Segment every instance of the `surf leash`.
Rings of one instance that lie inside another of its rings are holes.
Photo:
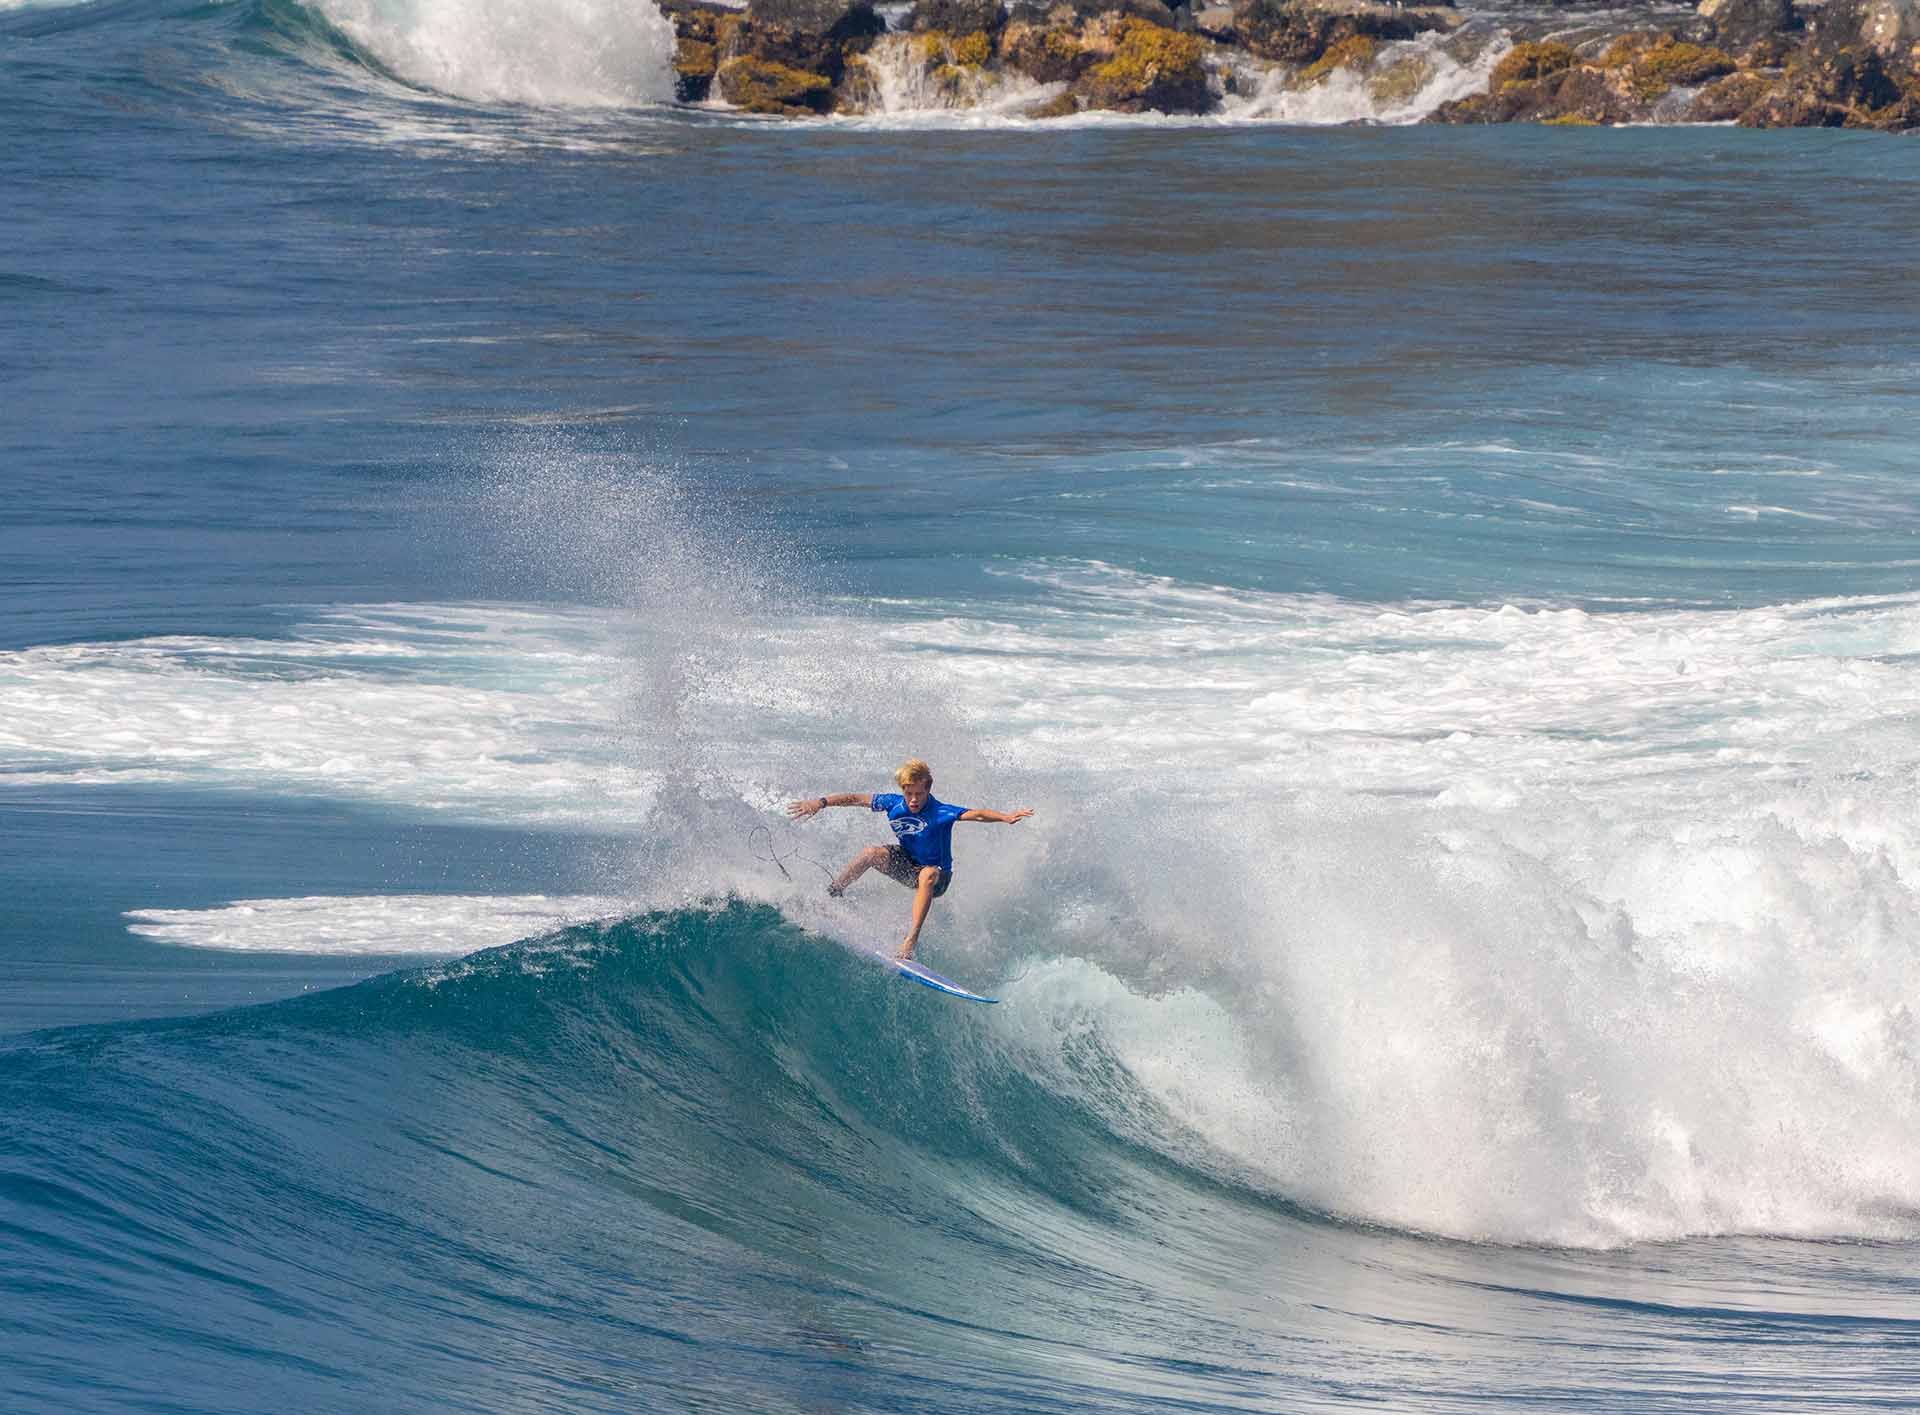
[[[794,881],[784,862],[790,859],[797,859],[821,869],[830,883],[835,877],[833,869],[803,854],[797,845],[782,854],[776,850],[772,833],[768,826],[763,824],[752,827],[747,834],[750,852],[758,859],[775,865],[789,882]],[[766,853],[760,854],[755,842],[758,836],[764,836]]]

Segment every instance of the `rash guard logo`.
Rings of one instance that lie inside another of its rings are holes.
[[[892,828],[896,835],[904,837],[918,835],[926,829],[926,822],[916,817],[909,816],[893,819],[890,823]]]

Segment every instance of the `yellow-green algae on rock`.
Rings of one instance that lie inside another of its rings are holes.
[[[1657,99],[1676,85],[1693,86],[1732,73],[1736,67],[1732,57],[1721,49],[1680,41],[1668,41],[1649,48],[1631,62],[1629,82],[1636,96],[1646,101]]]
[[[832,104],[832,85],[825,76],[772,62],[748,57],[736,57],[721,64],[717,77],[718,86],[727,101],[751,113],[786,116],[825,113]]]
[[[1490,75],[1489,88],[1495,93],[1509,85],[1542,77],[1573,66],[1578,58],[1569,45],[1552,41],[1519,43],[1496,64]]]
[[[1074,78],[1086,65],[1083,42],[1076,30],[1015,19],[1004,27],[998,39],[998,55],[1005,65],[1040,83],[1064,82]]]
[[[1197,111],[1208,102],[1203,41],[1195,35],[1176,32],[1144,20],[1128,18],[1117,29],[1114,57],[1092,69],[1083,84],[1083,93],[1091,105],[1121,111]]]
[[[1364,68],[1371,64],[1379,50],[1378,42],[1369,36],[1355,34],[1339,41],[1327,49],[1321,56],[1301,72],[1302,83],[1311,84],[1317,82],[1339,68]]]

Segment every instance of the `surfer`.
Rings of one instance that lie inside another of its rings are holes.
[[[894,773],[899,793],[840,793],[789,803],[787,812],[795,820],[805,819],[830,806],[858,806],[885,813],[897,840],[892,846],[872,846],[860,852],[828,886],[828,895],[839,898],[867,869],[876,868],[896,882],[916,890],[909,930],[895,958],[911,958],[933,900],[946,893],[952,878],[951,830],[958,821],[978,821],[1013,824],[1034,814],[1030,808],[1007,813],[985,809],[957,807],[934,799],[932,771],[925,761],[910,758]]]

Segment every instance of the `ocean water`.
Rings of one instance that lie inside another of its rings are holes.
[[[1920,146],[1842,131],[1423,129],[1352,94],[1254,99],[1213,120],[1020,121],[1013,99],[954,113],[899,90],[886,114],[796,126],[668,104],[670,35],[643,0],[97,1],[0,10],[0,1407],[10,1411],[1861,1411],[1911,1408],[1920,1370],[1920,293],[1912,252]],[[903,931],[907,895],[875,877],[829,901],[825,874],[880,835],[859,811],[788,823],[788,798],[881,789],[905,755],[931,759],[944,800],[1037,813],[1019,826],[965,825],[920,956],[1002,1004],[955,1004],[866,960]]]

